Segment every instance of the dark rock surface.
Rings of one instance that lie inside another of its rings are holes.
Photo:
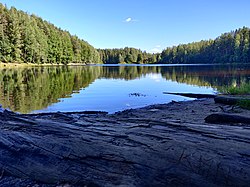
[[[250,126],[233,126],[225,124],[214,125],[205,123],[204,118],[211,113],[224,111],[233,112],[228,106],[215,104],[212,99],[194,101],[155,105],[139,109],[125,111],[110,115],[103,113],[56,113],[39,115],[20,115],[6,111],[0,113],[0,175],[0,186],[5,186],[16,180],[21,182],[19,186],[25,185],[48,186],[68,185],[79,186],[199,186],[248,186],[250,182]],[[249,116],[249,111],[237,108],[237,112]]]
[[[250,124],[250,117],[243,116],[239,115],[231,114],[219,113],[215,113],[210,115],[205,118],[205,122],[209,123],[213,123],[218,124],[223,123],[230,124],[234,123],[241,124]]]
[[[240,101],[248,100],[248,101],[250,100],[250,96],[249,95],[245,96],[234,96],[226,95],[222,95],[220,96],[216,96],[214,99],[215,102],[218,103],[230,105],[234,105],[239,104]]]

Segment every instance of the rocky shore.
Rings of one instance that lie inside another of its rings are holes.
[[[250,182],[250,123],[238,121],[214,123],[205,122],[205,118],[212,114],[219,114],[246,117],[250,116],[250,111],[237,107],[216,103],[213,98],[191,101],[154,105],[138,109],[128,110],[113,114],[89,112],[75,113],[58,113],[23,115],[6,111],[0,112],[0,186],[34,186],[38,187],[65,186],[248,186]]]

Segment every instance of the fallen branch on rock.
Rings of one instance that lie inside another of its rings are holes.
[[[188,93],[178,93],[166,92],[162,92],[165,94],[177,95],[187,97],[200,99],[203,98],[213,98],[217,95],[211,94],[202,94]]]

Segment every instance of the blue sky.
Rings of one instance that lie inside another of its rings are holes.
[[[60,0],[0,0],[0,2],[7,5],[8,7],[13,6],[26,12],[37,15],[63,29],[70,31],[71,34],[75,34],[97,48],[119,48],[128,46],[138,48],[152,52],[156,52],[170,46],[206,39],[214,39],[222,33],[231,31],[244,26],[250,27],[250,0],[153,0]]]

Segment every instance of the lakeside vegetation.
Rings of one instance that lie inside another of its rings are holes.
[[[250,100],[248,99],[243,99],[239,101],[238,104],[240,107],[250,110]]]
[[[245,82],[240,85],[238,86],[233,86],[225,87],[225,88],[220,91],[227,94],[236,95],[246,95],[250,94],[250,83],[245,83]]]
[[[238,85],[234,85],[222,87],[220,90],[221,93],[237,96],[239,96],[243,98],[239,100],[237,104],[239,106],[246,109],[250,109],[250,102],[249,98],[250,94],[250,85],[249,81],[245,82],[241,83],[243,84]]]

